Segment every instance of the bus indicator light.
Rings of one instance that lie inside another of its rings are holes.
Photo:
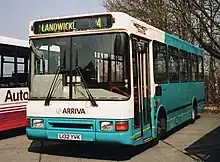
[[[118,131],[127,131],[129,127],[129,125],[127,121],[119,121],[121,122],[116,122],[115,125],[115,130]]]

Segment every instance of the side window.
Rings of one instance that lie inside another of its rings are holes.
[[[185,82],[189,81],[189,68],[188,63],[189,65],[188,57],[188,53],[186,51],[180,50],[179,64],[180,68],[180,80],[181,82]]]
[[[29,50],[23,49],[19,49],[18,51],[17,49],[19,56],[16,58],[15,56],[15,70],[16,68],[15,73],[12,74],[13,79],[16,84],[16,87],[25,87],[27,86],[28,78],[28,68]]]
[[[0,52],[0,78],[3,78],[2,77],[2,59],[1,50]],[[0,79],[0,80],[1,80],[2,79]]]
[[[168,46],[168,70],[169,82],[179,82],[179,66],[178,49],[174,47],[170,46]]]
[[[188,53],[188,70],[189,68],[188,73],[189,77],[189,81],[192,81],[192,67],[191,69],[192,66],[191,53]]]
[[[15,78],[14,80],[13,76],[15,73],[16,68],[15,67],[15,58],[10,56],[6,56],[7,52],[13,52],[3,47],[2,51],[1,52],[2,56],[1,54],[1,78],[0,87],[5,88],[15,87]]]
[[[22,50],[25,50],[21,47],[12,46],[8,45],[0,45],[0,56],[1,54],[0,61],[0,87],[4,88],[21,87],[27,87],[28,75],[27,69],[28,69],[27,65],[29,56],[29,50],[27,50],[27,53]]]
[[[12,74],[15,73],[15,58],[10,56],[3,56],[3,77],[12,77]]]
[[[204,79],[204,72],[203,59],[200,55],[198,58],[198,81],[203,81]]]
[[[198,60],[196,55],[192,54],[191,57],[191,63],[192,77],[192,81],[198,81]]]
[[[17,72],[20,73],[24,73],[25,72],[25,68],[24,59],[25,58],[19,57],[17,59]]]
[[[155,41],[153,43],[153,59],[154,73],[154,77],[155,83],[166,83],[168,78],[167,77],[167,58],[166,45]]]

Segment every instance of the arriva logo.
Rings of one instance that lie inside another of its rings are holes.
[[[28,100],[28,92],[23,92],[21,89],[20,92],[13,92],[12,94],[11,90],[8,90],[6,94],[6,96],[4,102],[13,101],[19,101]]]
[[[63,108],[63,111],[61,108],[57,108],[56,112],[59,114],[86,114],[86,113],[84,108]]]

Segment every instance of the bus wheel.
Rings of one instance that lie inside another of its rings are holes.
[[[154,140],[153,138],[152,144],[154,145],[157,145],[159,142],[159,140],[164,138],[165,137],[166,127],[166,121],[165,117],[161,116],[162,117],[159,116],[157,120],[157,129],[155,130],[157,130],[156,134],[157,132],[157,136]]]
[[[191,124],[193,124],[194,123],[196,119],[197,109],[196,103],[194,103],[193,106],[192,115],[191,120]]]
[[[160,138],[158,139],[163,139],[165,137],[166,127],[166,121],[165,117],[160,117],[159,121],[158,119],[157,130],[157,136]]]

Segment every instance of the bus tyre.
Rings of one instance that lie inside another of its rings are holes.
[[[160,139],[164,139],[166,130],[166,121],[165,117],[158,117],[157,124],[157,129],[155,130],[157,130],[156,134],[157,132],[157,137],[156,138],[152,140],[152,144],[153,146],[158,144]]]
[[[195,101],[193,104],[192,116],[191,119],[191,124],[195,123],[197,112],[197,103]]]
[[[194,124],[196,119],[196,111],[195,106],[192,111],[192,113],[191,124]]]
[[[151,147],[156,146],[159,142],[159,140],[158,136],[152,140],[151,143]]]

